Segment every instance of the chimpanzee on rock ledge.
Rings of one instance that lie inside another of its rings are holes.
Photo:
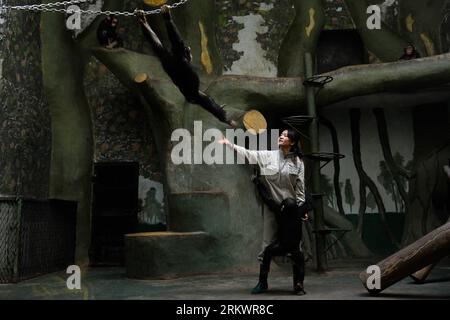
[[[99,25],[97,32],[97,37],[99,44],[106,48],[111,49],[119,48],[123,46],[123,40],[118,36],[117,32],[118,20],[115,16],[111,14],[106,17]]]

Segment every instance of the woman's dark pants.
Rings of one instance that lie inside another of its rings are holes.
[[[285,255],[289,254],[293,263],[292,268],[294,285],[300,282],[303,283],[305,272],[305,267],[304,256],[300,249],[300,242],[302,235],[302,222],[301,218],[305,215],[305,206],[298,207],[294,199],[286,199],[281,206],[281,210],[276,213],[278,228],[278,240],[267,247],[264,252],[263,259],[260,269],[260,282],[266,283],[271,264],[272,257]]]

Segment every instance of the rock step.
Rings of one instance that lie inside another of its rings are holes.
[[[127,277],[139,279],[168,279],[183,276],[208,272],[210,264],[208,260],[214,249],[214,242],[212,237],[206,232],[169,232],[150,232],[130,234],[125,235],[125,264]]]

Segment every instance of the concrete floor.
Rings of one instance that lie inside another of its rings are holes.
[[[12,284],[0,285],[0,299],[127,299],[140,300],[144,299],[155,300],[162,299],[179,300],[200,300],[204,299],[237,300],[288,300],[295,299],[300,300],[345,299],[357,300],[372,299],[450,299],[450,260],[448,259],[436,267],[425,284],[415,284],[409,277],[387,289],[381,295],[374,297],[367,294],[357,275],[371,263],[364,261],[330,261],[330,271],[325,274],[319,274],[307,269],[305,284],[307,295],[301,296],[295,296],[291,294],[291,277],[289,273],[278,267],[274,266],[269,278],[270,292],[259,295],[253,295],[249,293],[257,281],[257,272],[214,275],[201,275],[168,280],[135,280],[126,278],[124,268],[89,268],[82,273],[82,290],[69,290],[66,286],[67,275],[63,272],[54,273],[25,281],[18,284]]]

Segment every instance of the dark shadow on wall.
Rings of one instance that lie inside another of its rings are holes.
[[[364,216],[364,221],[362,238],[367,247],[376,255],[385,256],[392,254],[398,251],[386,235],[384,228],[379,215],[375,213],[366,213]],[[388,224],[396,240],[400,242],[402,235],[404,225],[405,217],[406,216],[402,213],[391,212],[386,214],[387,224]],[[356,228],[358,221],[358,214],[347,214],[346,217],[351,221],[355,228]]]
[[[317,73],[319,74],[331,71],[345,66],[362,64],[367,63],[367,54],[363,43],[356,30],[325,30],[320,35],[317,51]]]

